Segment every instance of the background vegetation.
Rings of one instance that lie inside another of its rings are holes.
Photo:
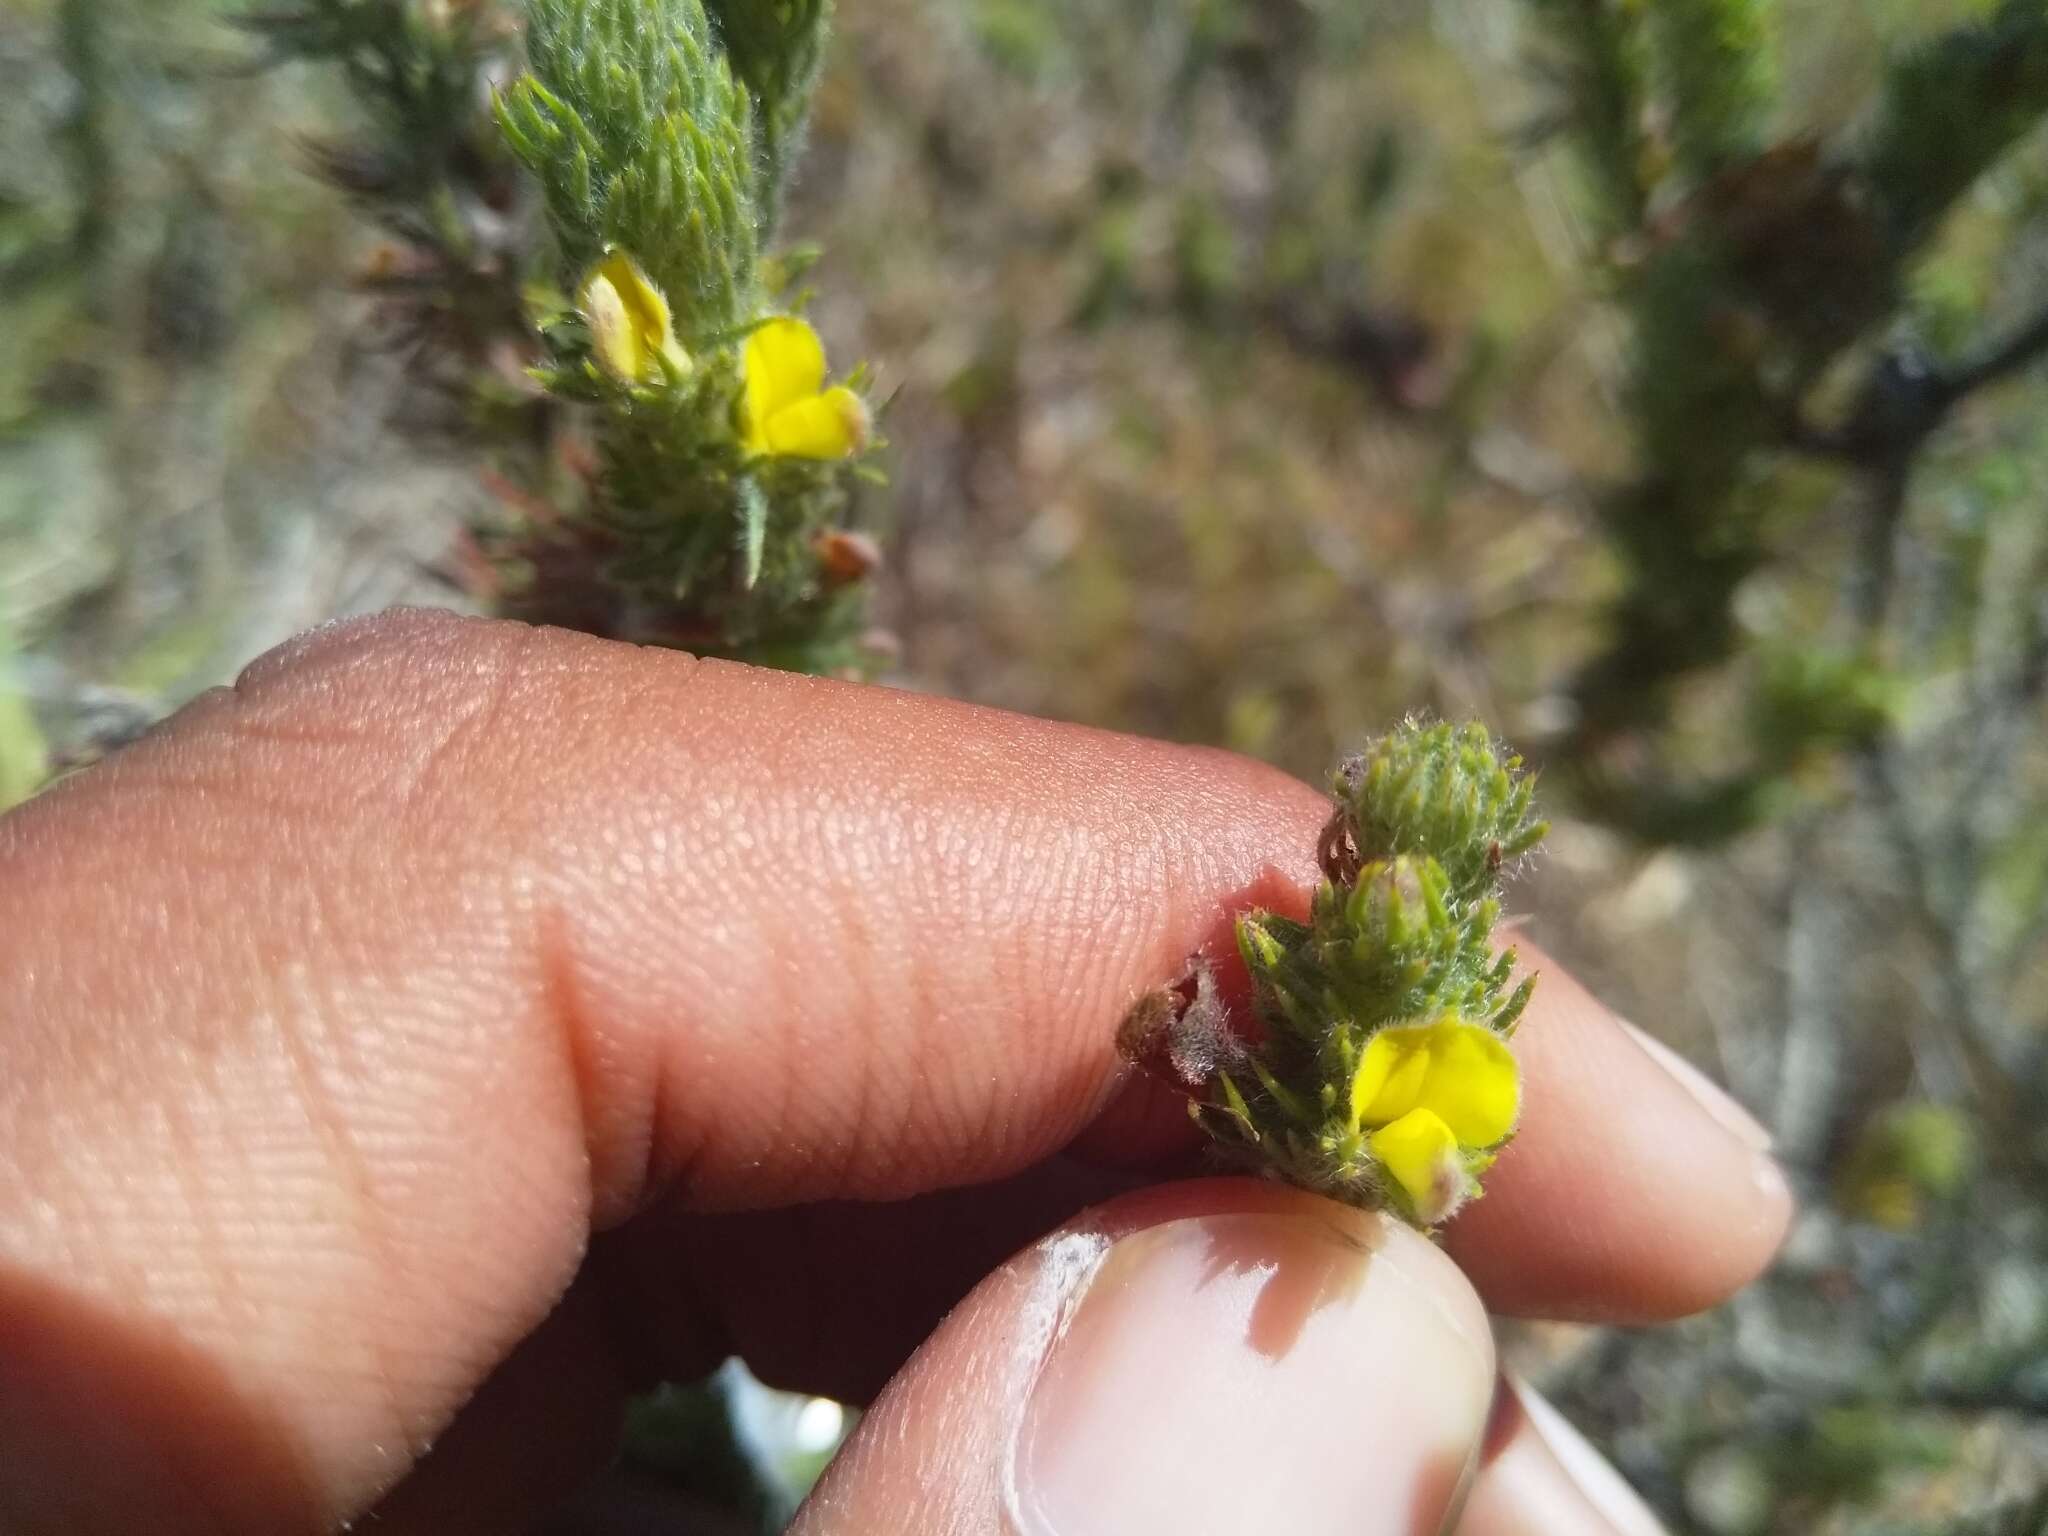
[[[1314,777],[1354,738],[1414,708],[1490,720],[1544,768],[1556,830],[1528,900],[1536,937],[1764,1113],[1808,1205],[1778,1270],[1720,1314],[1657,1334],[1532,1328],[1515,1342],[1525,1365],[1683,1532],[2038,1531],[2048,1525],[2048,806],[2048,395],[2034,363],[2048,341],[2048,6],[2028,0],[860,0],[838,16],[802,155],[786,166],[781,251],[819,243],[810,313],[835,359],[871,358],[890,485],[855,484],[831,518],[886,550],[862,651],[900,682],[1041,713],[1239,748]],[[412,599],[614,622],[602,603],[534,609],[505,577],[589,480],[575,413],[530,388],[535,199],[491,129],[486,88],[518,67],[517,13],[495,0],[324,0],[250,17],[243,0],[0,0],[0,801],[109,746],[304,623]],[[640,1416],[636,1466],[772,1521],[774,1492],[735,1486],[721,1418],[680,1392]]]

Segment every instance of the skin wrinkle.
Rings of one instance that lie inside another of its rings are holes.
[[[956,926],[970,938],[988,928],[988,916],[978,908],[983,895],[979,880],[959,881],[960,869],[979,870],[984,847],[1008,841],[1008,809],[979,810],[958,828],[942,822],[935,832],[913,797],[908,805],[892,806],[888,824],[916,873],[910,886],[918,909],[896,917],[897,928],[921,920]],[[959,1086],[962,1069],[972,1070],[977,1063],[963,1060],[958,1032],[942,1029],[926,1035],[905,1062],[926,1110],[915,1122],[924,1126],[914,1183],[921,1187],[940,1187],[957,1180],[957,1171],[948,1170],[942,1148],[966,1126]],[[951,1003],[928,966],[909,953],[898,968],[914,1018],[944,1019]],[[1000,978],[990,977],[988,991],[1000,989]],[[964,1000],[971,1009],[981,1002],[979,995]],[[973,1145],[976,1141],[952,1141],[953,1145]]]
[[[220,781],[217,773],[202,765],[181,765],[175,753],[165,761],[152,763],[150,773],[133,787],[137,796],[150,795],[160,803],[180,805],[182,814],[197,819],[195,812],[208,802],[228,799],[229,791]],[[282,820],[305,809],[302,799],[290,789],[267,792],[244,788],[233,795],[237,807],[258,812],[266,819]]]
[[[202,1290],[203,1303],[218,1328],[225,1332],[245,1325],[257,1312],[243,1286],[218,1210],[205,1194],[202,1171],[211,1165],[197,1156],[198,1139],[185,1106],[173,1099],[160,1105],[160,1120],[173,1155],[169,1161],[170,1180],[182,1198],[182,1210],[174,1214],[158,1210],[151,1216],[160,1231],[186,1237],[190,1260],[212,1282]]]
[[[416,650],[410,688],[359,687],[355,674],[383,668],[372,624],[328,626],[251,663],[229,688],[203,695],[207,706],[227,715],[227,728],[247,742],[305,741],[309,736],[338,749],[345,768],[336,784],[331,776],[255,775],[292,785],[317,781],[323,796],[354,785],[383,800],[386,813],[413,805],[420,796],[420,772],[480,703],[463,689],[448,688],[447,628],[407,614],[396,625],[437,642]],[[475,635],[473,648],[492,660],[530,639],[517,631]],[[500,674],[479,660],[465,671],[486,677],[487,691],[500,685]],[[410,750],[399,754],[362,751],[365,744],[403,744]]]
[[[924,1037],[932,1049],[909,1048],[917,1037],[899,1034],[895,1047],[899,1071],[910,1085],[900,1119],[900,1131],[908,1131],[903,1182],[907,1191],[944,1188],[960,1182],[958,1166],[945,1153],[948,1146],[976,1146],[998,1161],[1006,1150],[988,1137],[986,1125],[974,1125],[967,1106],[973,1095],[969,1085],[976,1074],[989,1071],[985,1055],[963,1047],[960,1032],[942,1028]],[[955,1003],[926,968],[913,960],[905,967],[912,979],[907,989],[917,1018],[940,1020],[981,1003],[980,995]]]
[[[642,1139],[633,1135],[631,1110],[627,1112],[626,1146],[619,1147],[617,1102],[601,1114],[598,1110],[601,1076],[597,1063],[599,1034],[581,998],[577,980],[578,970],[570,922],[558,904],[541,903],[533,920],[534,985],[543,1016],[552,1023],[562,1058],[562,1070],[573,1088],[577,1122],[582,1131],[584,1175],[587,1191],[584,1203],[592,1224],[600,1230],[622,1219],[630,1205],[623,1196],[608,1201],[602,1193],[622,1183],[619,1170],[638,1168],[622,1182],[634,1191],[650,1188],[649,1153]],[[656,1081],[659,1074],[642,1074]]]
[[[1097,1031],[1096,1055],[1103,1061],[1100,1044],[1104,1010],[1098,970],[1091,974],[1090,960],[1121,966],[1129,963],[1128,946],[1141,919],[1105,880],[1103,896],[1091,900],[1086,876],[1090,866],[1075,850],[1091,833],[1077,828],[1047,826],[1041,819],[1024,839],[1036,852],[1017,876],[1010,898],[1018,909],[1043,913],[1031,940],[1017,950],[1013,971],[999,980],[1004,992],[1059,999],[1065,1012],[1030,1021],[1037,1030],[1064,1024],[1067,1033]],[[1055,1133],[1060,1142],[1069,1138],[1089,1105],[1072,1103]],[[1015,921],[1008,912],[1002,921]]]
[[[885,799],[864,810],[848,797],[834,797],[828,790],[798,813],[818,816],[815,841],[844,886],[830,913],[840,952],[847,956],[840,1016],[855,1019],[860,1037],[854,1042],[853,1100],[848,1114],[837,1178],[840,1189],[857,1189],[861,1149],[878,1144],[909,1145],[919,1122],[908,1103],[886,1134],[875,1135],[877,1088],[890,1079],[918,1082],[925,1069],[912,1036],[883,1028],[882,988],[878,972],[886,966],[896,993],[915,992],[903,979],[914,966],[894,938],[903,928],[903,917],[894,910],[869,916],[864,913],[866,893],[885,889],[884,859],[870,855],[874,831],[880,829],[885,844],[900,840],[901,807]]]
[[[563,1205],[580,1206],[583,1180],[568,1176],[552,1199],[535,1201],[525,1198],[535,1186],[510,1159],[480,1182],[479,1193],[489,1190],[475,1221],[477,1262],[424,1271],[407,1256],[395,1274],[409,1279],[408,1294],[383,1298],[379,1308],[396,1307],[402,1316],[436,1315],[462,1318],[461,1328],[393,1328],[390,1313],[370,1314],[368,1332],[380,1340],[395,1332],[399,1343],[385,1346],[382,1359],[411,1365],[408,1393],[416,1412],[400,1425],[410,1442],[422,1442],[460,1402],[460,1395],[449,1397],[445,1383],[450,1378],[479,1380],[499,1354],[527,1332],[566,1288],[581,1256],[583,1223],[578,1215],[562,1216]],[[570,1232],[577,1236],[549,1270],[537,1270],[531,1290],[507,1291],[482,1239],[489,1235],[524,1253],[545,1253]],[[401,1375],[387,1363],[386,1373],[395,1380]],[[549,1118],[521,1116],[521,1123]]]
[[[852,834],[839,837],[841,887],[830,909],[844,957],[848,990],[858,1005],[851,1011],[862,1034],[853,1051],[852,1091],[837,1189],[859,1188],[864,1154],[877,1145],[900,1147],[907,1180],[921,1186],[938,1170],[918,1142],[939,1140],[947,1125],[945,1106],[955,1074],[947,1032],[926,1036],[882,1027],[887,1017],[880,1000],[887,994],[903,997],[912,1018],[943,1018],[945,1008],[930,970],[896,943],[879,947],[861,940],[875,928],[898,935],[926,914],[889,910],[876,925],[862,922],[858,914],[870,891],[882,888],[862,857],[847,858],[843,850],[862,846],[868,826],[878,824],[892,836],[903,824],[907,808],[885,799],[868,811],[854,806],[844,818],[825,809],[825,826],[843,825]],[[875,1136],[877,1089],[891,1080],[907,1085],[902,1104],[885,1135]]]
[[[899,1071],[905,1065],[898,1050],[897,1060],[884,1065],[879,1048],[885,1044],[885,1032],[879,1026],[880,1012],[871,1006],[851,1011],[851,1029],[843,1021],[835,1031],[828,1025],[826,1033],[841,1053],[851,1055],[853,1066],[844,1078],[851,1083],[851,1097],[841,1118],[835,1192],[858,1187],[858,1172],[866,1149],[877,1144],[903,1144],[905,1127],[916,1123],[908,1104],[887,1135],[875,1136],[877,1085],[882,1073]],[[872,994],[862,983],[870,967],[856,961],[847,967],[855,989]],[[863,956],[867,951],[856,946],[845,951],[851,956]],[[907,1063],[914,1074],[916,1062]]]
[[[112,1052],[84,1052],[82,1039],[67,1035],[57,1036],[59,1067],[80,1072],[104,1091],[81,1102],[98,1105],[117,1103],[128,1095],[129,1084]],[[175,1145],[191,1146],[191,1138],[183,1123],[185,1117],[169,1104],[143,1105],[142,1113],[156,1122]],[[64,1151],[60,1154],[51,1142],[43,1143],[43,1162],[60,1170],[78,1163],[75,1134],[63,1136]],[[194,1070],[205,1058],[188,1043],[178,1044],[174,1066],[181,1072]],[[146,914],[152,934],[168,929],[171,920],[169,912],[154,908]],[[172,1159],[173,1179],[185,1186],[184,1168],[189,1159]],[[96,1131],[109,1131],[117,1116],[97,1116]],[[27,1020],[37,1017],[31,982],[31,1002],[21,1016]],[[182,1189],[184,1202],[190,1207],[197,1204],[189,1186]],[[189,892],[192,874],[188,869],[181,884]],[[25,1085],[33,1079],[25,1070],[18,1075]],[[141,953],[150,953],[148,944],[137,945]],[[84,1145],[95,1145],[96,1137],[89,1136]],[[126,937],[133,942],[142,936],[132,933]]]
[[[744,783],[724,795],[694,776],[669,790],[668,805],[688,807],[680,819],[694,847],[690,869],[665,896],[666,904],[683,913],[707,959],[703,964],[682,961],[698,978],[694,988],[668,987],[695,1000],[697,1017],[687,1026],[675,1018],[653,1048],[674,1106],[702,1105],[702,1092],[693,1085],[717,1074],[692,1072],[680,1053],[687,1050],[708,1059],[706,1064],[757,1054],[777,1070],[745,1073],[723,1084],[722,1115],[695,1117],[709,1122],[686,1158],[691,1170],[728,1163],[741,1154],[732,1144],[732,1129],[750,1121],[792,1125],[800,1085],[786,1064],[806,1059],[809,1049],[802,1012],[792,1006],[788,966],[775,963],[772,935],[796,914],[773,905],[788,898],[785,888],[750,889],[734,831],[751,817],[757,826],[768,819],[754,811]],[[732,995],[742,977],[770,995],[738,1007]],[[728,889],[748,892],[750,904],[720,897]],[[691,675],[701,677],[707,664],[698,662]],[[687,1113],[671,1116],[671,1124],[691,1119]],[[710,926],[701,919],[710,912],[720,914]],[[676,965],[664,956],[661,969],[673,971]]]
[[[667,1061],[657,1063],[650,1071],[652,1082],[649,1130],[650,1146],[647,1164],[651,1189],[667,1191],[690,1191],[698,1185],[697,1171],[707,1163],[712,1132],[705,1118],[688,1116],[680,1108],[688,1101],[676,1085],[677,1074],[687,1072],[680,1048],[669,1052]]]
[[[410,786],[395,782],[414,770],[402,759],[388,763],[362,751],[365,743],[402,738],[407,727],[425,726],[429,734],[420,751],[430,754],[439,744],[435,732],[452,732],[461,717],[419,708],[426,689],[405,698],[374,698],[369,709],[344,709],[333,714],[301,707],[278,710],[270,671],[260,659],[244,671],[230,688],[211,690],[200,701],[201,716],[217,713],[234,737],[261,758],[290,755],[316,769],[337,768],[341,771],[252,776],[295,791],[305,784],[318,783],[321,793],[316,800],[300,803],[300,808],[329,813],[336,794],[346,806],[375,805],[389,813],[395,803],[401,811],[411,797]],[[234,786],[246,791],[250,775],[241,775]]]
[[[552,1008],[567,1008],[550,1029],[572,1067],[590,1205],[601,1227],[615,1225],[659,1188],[688,1177],[691,1166],[707,1153],[708,1132],[688,1143],[674,1109],[677,1079],[689,1077],[687,1065],[676,1060],[680,1047],[703,1037],[702,1028],[676,1025],[660,1038],[598,1025],[602,1005],[592,998],[584,955],[609,954],[616,966],[618,946],[582,916],[612,903],[589,899],[585,881],[614,882],[625,850],[647,846],[662,878],[655,888],[684,893],[719,871],[714,842],[686,869],[663,858],[667,835],[649,836],[664,818],[651,806],[643,811],[635,797],[617,805],[613,815],[597,823],[605,854],[591,873],[587,847],[554,832],[553,807],[544,808],[534,839],[536,853],[525,860],[535,889],[552,887],[531,930],[543,941],[542,992]],[[678,687],[634,689],[628,699],[671,708],[691,691],[702,664],[683,656],[676,669]],[[541,701],[563,717],[575,712],[579,667],[554,666],[548,675],[560,697]],[[705,966],[687,993],[715,1001],[721,989],[715,974]],[[604,1055],[619,1058],[603,1077],[605,1107],[600,1114],[592,1065]],[[592,798],[611,797],[615,786],[598,778],[580,792]],[[615,1104],[623,1092],[644,1095],[642,1102],[621,1115]],[[605,1146],[621,1120],[627,1128],[628,1148]],[[660,960],[669,973],[689,964],[686,952]],[[578,818],[565,814],[561,824],[578,825]]]
[[[237,718],[232,729],[250,747],[308,749],[345,754],[355,751],[361,744],[362,731],[354,721],[340,727],[328,721],[296,719],[281,720],[244,713]],[[231,714],[253,697],[235,688],[219,687],[203,691],[191,706],[201,710],[218,709]]]
[[[459,801],[464,781],[473,776],[460,771],[470,766],[480,738],[488,735],[492,724],[505,716],[514,688],[532,688],[533,680],[517,678],[511,670],[493,668],[487,676],[480,696],[458,700],[449,715],[434,721],[431,732],[405,762],[399,782],[388,787],[386,797],[392,802],[391,813],[401,821],[418,823],[431,834],[451,797]]]
[[[309,696],[330,689],[332,674],[347,660],[375,646],[380,638],[374,623],[357,618],[336,618],[316,625],[249,662],[227,689],[209,692],[247,693],[285,678],[299,678]],[[385,624],[409,637],[430,631],[436,619],[427,609],[397,609],[384,616]]]
[[[832,1188],[856,1188],[864,1149],[873,1144],[874,1102],[878,1078],[893,1077],[904,1069],[900,1054],[884,1062],[881,1051],[887,1044],[873,976],[880,959],[870,939],[875,926],[893,926],[894,913],[882,914],[879,925],[862,921],[858,894],[873,885],[857,853],[849,857],[848,850],[860,846],[859,831],[869,819],[856,809],[845,819],[857,830],[849,837],[832,800],[825,798],[796,810],[797,841],[817,849],[817,868],[800,888],[820,895],[819,908],[802,927],[821,936],[820,949],[845,956],[845,967],[832,996],[786,995],[785,1010],[798,1024],[804,1049],[835,1049],[851,1066],[839,1079],[848,1097],[838,1116]],[[825,1014],[814,1043],[809,1026],[815,1014]]]
[[[1131,996],[1108,998],[1113,976],[1134,971],[1166,980],[1203,941],[1196,930],[1200,920],[1182,894],[1189,887],[1206,888],[1216,886],[1214,860],[1205,849],[1191,848],[1171,835],[1161,820],[1140,806],[1128,810],[1143,835],[1126,839],[1116,858],[1106,861],[1111,871],[1112,938],[1098,947],[1083,945],[1082,954],[1095,956],[1100,973],[1090,976],[1083,972],[1089,995],[1106,998],[1111,1020],[1128,1004]],[[1114,1052],[1108,1052],[1089,1094],[1078,1095],[1076,1132],[1094,1120],[1115,1097],[1127,1073]],[[1102,1022],[1077,1013],[1072,1024],[1082,1041],[1103,1036]],[[1140,932],[1145,912],[1155,905],[1159,916],[1150,931]],[[1138,967],[1123,959],[1145,954],[1148,963]],[[1142,899],[1147,888],[1162,894],[1151,904]]]
[[[429,953],[422,978],[391,977],[377,943],[366,939],[333,908],[324,879],[302,881],[294,893],[309,905],[301,932],[327,963],[300,968],[318,997],[289,993],[290,1007],[270,1014],[286,1064],[296,1084],[308,1127],[323,1150],[332,1185],[345,1192],[356,1266],[391,1279],[414,1296],[422,1281],[409,1259],[412,1244],[394,1227],[395,1211],[412,1211],[426,1195],[409,1177],[409,1147],[424,1127],[402,1111],[380,1117],[379,1100],[346,1085],[400,1082],[383,1060],[374,1072],[349,1031],[332,1025],[357,1013],[363,988],[410,998],[425,1027],[409,1028],[402,1021],[360,1037],[407,1048],[415,1039],[428,1045],[422,1059],[438,1065],[460,1041],[444,1042],[437,1026],[443,1013],[462,1012],[422,1006],[435,998],[424,979],[459,972],[464,964],[452,955]],[[446,1350],[396,1351],[386,1345],[386,1330],[364,1330],[368,1351],[359,1375],[375,1383],[405,1457],[425,1447],[435,1426],[422,1409],[405,1407],[419,1396],[409,1383],[436,1374]],[[400,840],[415,856],[438,846],[433,834],[440,828],[428,776],[416,769],[380,783],[382,822],[400,829]],[[371,838],[343,849],[348,875],[373,886],[391,880],[383,839]],[[463,726],[487,707],[483,705],[432,735],[418,764],[428,767],[461,753]],[[375,1139],[394,1139],[395,1149],[370,1150]],[[399,1358],[408,1359],[407,1387],[400,1386]],[[411,1072],[415,1091],[434,1074]],[[409,1055],[403,1048],[380,1051],[380,1059]],[[401,905],[409,883],[403,876],[397,882]],[[458,997],[474,989],[459,984],[451,989]],[[337,976],[351,979],[346,989],[335,984]],[[479,929],[492,926],[473,913]]]
[[[1088,1079],[1072,1097],[1069,1124],[1061,1126],[1061,1142],[1069,1140],[1093,1120],[1110,1097],[1123,1065],[1113,1049],[1104,1048],[1128,999],[1110,995],[1114,974],[1155,970],[1183,924],[1178,903],[1169,899],[1155,917],[1140,902],[1122,899],[1121,892],[1101,926],[1099,943],[1078,945],[1085,957],[1090,951],[1101,958],[1092,966],[1084,958],[1075,989],[1092,1001],[1090,1007],[1074,1009],[1068,1024],[1072,1043],[1068,1048],[1080,1059],[1087,1059],[1078,1048],[1093,1043],[1095,1060]]]
[[[1119,862],[1099,857],[1099,851],[1109,840],[1088,829],[1037,825],[1018,835],[1003,814],[982,838],[967,838],[969,865],[978,864],[980,851],[994,843],[996,856],[989,864],[1002,882],[981,920],[993,927],[1013,921],[1012,912],[1044,913],[1030,941],[1017,952],[1016,974],[992,978],[992,992],[1063,999],[1067,1029],[1098,1045],[1094,1082],[1070,1100],[1073,1124],[1052,1127],[1050,1140],[1063,1143],[1100,1105],[1103,1083],[1115,1072],[1114,1056],[1098,1048],[1107,1035],[1103,977],[1128,968],[1140,949],[1155,947],[1159,935],[1148,930],[1174,922],[1171,901],[1152,923],[1149,909],[1163,904],[1136,900],[1120,879],[1096,880],[1104,868],[1119,869]],[[1046,1138],[1046,1127],[1021,1127],[1000,1096],[987,1096],[978,1140],[1001,1160],[1013,1160],[1027,1149],[1018,1143]],[[949,1053],[932,1053],[954,1083],[987,1069],[958,1043]],[[1028,859],[1003,859],[1004,846],[1022,846],[1034,851]],[[1059,1021],[1049,1017],[1023,1021],[1028,1031]],[[1089,858],[1076,849],[1096,849],[1098,857]]]
[[[571,1005],[584,1035],[602,1034],[601,1047],[582,1041],[572,1047],[580,1061],[613,1060],[602,1079],[608,1095],[644,1094],[644,1108],[635,1107],[623,1116],[639,1148],[622,1152],[603,1147],[604,1127],[587,1125],[583,1139],[586,1161],[592,1172],[590,1191],[600,1228],[618,1224],[651,1192],[690,1183],[692,1167],[706,1155],[711,1132],[674,1110],[689,1095],[680,1085],[696,1076],[684,1054],[693,1047],[711,1053],[710,1033],[676,1018],[665,1038],[654,1038],[638,1027],[621,1027],[594,996],[588,955],[607,953],[614,967],[627,957],[586,916],[594,905],[580,880],[560,872],[580,869],[585,862],[580,846],[548,834],[525,882],[529,903],[560,915],[554,986]],[[713,970],[693,963],[686,948],[647,961],[672,976],[683,974],[677,989],[692,997],[715,1000],[721,988]],[[685,889],[690,874],[663,864],[658,888]],[[579,1101],[587,1122],[594,1101],[586,1094]],[[632,820],[653,820],[633,807],[624,813]],[[544,918],[531,922],[536,935],[547,932]],[[636,1176],[617,1177],[614,1168],[639,1170]],[[620,1113],[608,1103],[606,1113],[615,1121]]]
[[[301,1114],[322,1153],[330,1187],[339,1187],[348,1206],[344,1224],[356,1239],[351,1257],[374,1274],[405,1275],[404,1247],[392,1230],[368,1161],[352,1133],[350,1118],[338,1109],[339,1097],[321,1068],[305,1029],[319,1030],[325,1014],[320,1007],[290,1006],[270,1015],[270,1027],[294,1085]],[[382,1418],[411,1450],[423,1449],[422,1430],[405,1406],[407,1399],[377,1329],[368,1331],[367,1376],[384,1404]],[[351,1053],[345,1049],[336,1067],[346,1075]],[[300,1002],[294,988],[285,992],[292,1005]],[[329,1010],[337,999],[328,996]],[[360,1059],[353,1064],[360,1075]]]
[[[773,1030],[781,1045],[765,1054],[768,1070],[760,1074],[772,1080],[775,1110],[756,1133],[805,1123],[795,1112],[804,1093],[804,1081],[790,1063],[811,1058],[810,1021],[800,1007],[794,1007],[787,968],[772,965],[763,973],[771,977],[770,990],[775,1006],[765,1011],[777,1022]],[[757,913],[744,964],[770,952],[760,937],[765,925]],[[804,1162],[812,1168],[818,1163],[815,1143],[801,1148]],[[776,1204],[788,1203],[780,1191],[764,1191],[764,1198]],[[844,1163],[839,1178],[844,1179]],[[829,1134],[822,1126],[820,1133]]]

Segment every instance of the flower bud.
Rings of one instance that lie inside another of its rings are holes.
[[[578,295],[580,311],[591,333],[594,353],[606,373],[622,384],[654,383],[665,375],[680,375],[690,370],[690,359],[674,338],[669,309],[664,295],[626,254],[614,251],[589,273]]]
[[[882,559],[881,550],[872,538],[851,530],[829,529],[819,533],[813,542],[813,550],[818,559],[825,584],[830,587],[843,587],[864,580],[881,567]]]

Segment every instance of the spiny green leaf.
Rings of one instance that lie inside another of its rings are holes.
[[[743,589],[752,590],[759,580],[766,539],[769,511],[767,498],[753,479],[741,479],[738,486],[739,536],[741,579]]]

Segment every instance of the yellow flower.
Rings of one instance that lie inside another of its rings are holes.
[[[1474,1177],[1491,1159],[1487,1152],[1508,1136],[1517,1118],[1520,1101],[1519,1070],[1512,1054],[1494,1031],[1453,1016],[1429,1025],[1387,1027],[1371,1037],[1351,1085],[1352,1128],[1370,1130],[1366,1145],[1409,1199],[1425,1225],[1442,1220],[1476,1189]]]
[[[825,460],[841,458],[860,451],[866,444],[869,424],[866,406],[854,391],[842,385],[825,388],[826,358],[817,333],[802,319],[777,316],[752,331],[745,341],[744,445],[750,454]]]
[[[586,278],[578,296],[580,312],[590,329],[597,358],[607,373],[624,384],[651,382],[665,375],[686,373],[692,362],[674,337],[669,309],[664,295],[625,253],[614,251],[603,259]]]

